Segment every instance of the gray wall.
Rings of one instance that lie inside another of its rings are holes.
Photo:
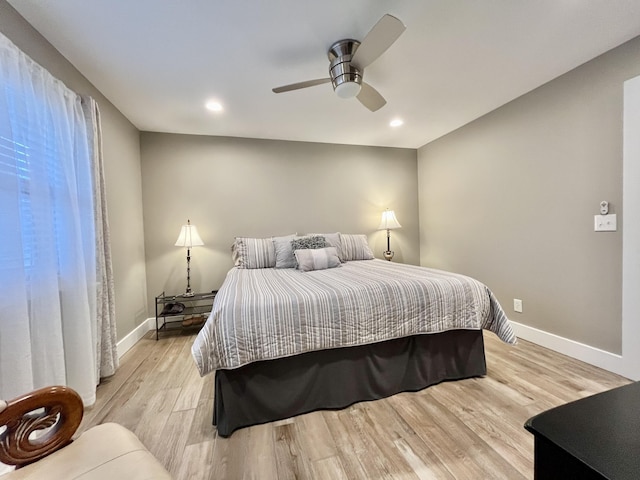
[[[181,135],[142,132],[141,141],[145,242],[149,295],[162,292],[181,293],[186,285],[186,265],[185,250],[174,246],[181,226],[189,218],[196,226],[206,246],[192,249],[191,285],[196,292],[217,289],[232,266],[230,247],[235,236],[263,237],[293,233],[321,232],[366,233],[376,256],[381,258],[386,246],[386,232],[377,231],[382,211],[388,207],[394,210],[403,228],[392,232],[392,247],[399,262],[419,264],[417,184],[417,150],[397,149],[234,138]]]
[[[497,294],[512,320],[618,354],[621,348],[621,229],[624,225],[622,206],[622,81],[640,74],[640,39],[635,39],[418,151],[289,142],[144,133],[140,136],[136,128],[103,96],[79,72],[4,1],[0,0],[0,31],[72,89],[98,99],[103,117],[105,163],[115,278],[118,337],[122,338],[152,313],[149,297],[162,291],[181,291],[185,284],[185,252],[173,246],[181,224],[189,217],[198,227],[206,245],[193,251],[192,284],[197,291],[219,287],[231,263],[229,247],[235,235],[263,236],[312,231],[366,232],[377,257],[385,248],[385,233],[375,231],[383,208],[393,208],[404,228],[391,233],[397,261],[437,267],[469,274],[487,283]],[[618,233],[593,233],[593,217],[601,200],[608,200],[619,217]],[[524,300],[524,314],[512,311],[512,298]]]
[[[142,211],[139,132],[119,111],[50,44],[4,0],[0,0],[0,31],[33,59],[76,92],[90,95],[96,99],[101,109],[106,183],[112,246],[118,336],[119,340],[147,318],[147,303]]]
[[[418,150],[421,264],[456,271],[474,276],[494,290],[512,320],[614,353],[621,352],[621,299],[623,210],[622,205],[622,135],[623,81],[640,74],[640,38],[636,38],[460,129]],[[610,201],[611,212],[618,215],[618,231],[614,233],[593,232],[593,215],[598,213],[601,200]],[[524,313],[513,313],[513,298],[523,299]]]

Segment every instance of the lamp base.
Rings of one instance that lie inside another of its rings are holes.
[[[392,251],[385,251],[384,253],[383,251],[383,256],[386,260],[391,261],[394,255],[394,252]]]
[[[186,292],[180,296],[187,297],[195,296],[191,289],[190,284],[190,248],[187,248],[187,283]]]

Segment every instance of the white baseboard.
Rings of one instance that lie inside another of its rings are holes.
[[[155,329],[155,317],[148,318],[117,343],[118,358],[121,358],[130,349],[149,331]]]
[[[563,354],[577,359],[617,374],[625,376],[625,371],[621,355],[615,354],[538,329],[511,321],[514,331],[518,337],[537,344]]]
[[[526,325],[511,321],[512,326],[517,337],[532,342],[560,353],[623,376],[629,376],[620,355],[609,352]],[[131,348],[149,331],[155,329],[155,317],[149,317],[142,323],[117,343],[118,357],[120,358]]]

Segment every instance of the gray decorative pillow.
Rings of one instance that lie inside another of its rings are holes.
[[[299,249],[316,249],[325,248],[327,245],[325,238],[321,236],[305,236],[303,237],[297,238],[291,241],[292,248],[294,252]]]
[[[343,261],[362,260],[367,260],[374,259],[374,256],[368,244],[366,235],[362,234],[340,234],[343,259]]]
[[[296,268],[296,263],[291,242],[295,237],[295,235],[288,235],[290,236],[274,237],[273,241],[276,259],[275,268]]]
[[[342,251],[342,246],[339,232],[334,233],[309,233],[306,235],[313,236],[320,236],[324,237],[327,245],[325,246],[331,246],[336,248],[338,256],[343,263],[344,261]]]
[[[274,246],[272,238],[262,238],[236,237],[232,249],[232,258],[236,267],[244,269],[267,268],[275,267],[276,262],[276,258]]]
[[[327,248],[311,249],[298,249],[293,251],[298,264],[298,269],[304,272],[340,267],[341,263],[335,247],[325,247]]]

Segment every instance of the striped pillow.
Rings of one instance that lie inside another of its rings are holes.
[[[236,237],[232,248],[232,256],[235,266],[242,269],[269,268],[275,267],[276,263],[276,259],[275,250],[272,238],[260,238]]]
[[[293,252],[295,256],[298,264],[297,268],[303,272],[333,268],[341,266],[340,260],[338,257],[336,247],[325,247],[327,248],[311,249],[298,249]]]
[[[344,261],[361,260],[367,260],[374,259],[374,256],[368,244],[366,235],[362,234],[340,234],[341,243],[342,259]]]

